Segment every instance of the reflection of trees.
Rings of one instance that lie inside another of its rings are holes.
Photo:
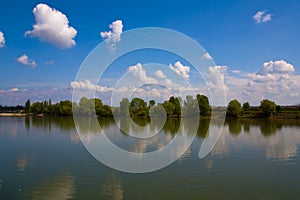
[[[27,130],[30,130],[30,117],[31,116],[27,115],[25,117],[25,126]]]
[[[194,117],[192,118],[183,118],[181,119],[183,124],[184,129],[187,135],[192,135],[190,136],[196,135],[199,128],[200,123],[199,118],[200,117]]]
[[[107,179],[106,183],[101,186],[101,199],[112,200],[121,200],[124,198],[123,191],[123,187],[121,181],[114,173],[110,173],[107,178]]]
[[[129,133],[130,129],[130,118],[125,116],[126,117],[121,117],[119,121],[120,123],[120,128],[121,130],[120,129],[121,133],[124,133],[122,134],[127,135]]]
[[[169,118],[171,119],[167,119],[163,128],[164,132],[168,134],[175,135],[177,132],[178,134],[178,130],[180,125],[180,120],[182,119],[176,118]]]
[[[37,128],[42,128],[45,130],[50,130],[55,127],[65,130],[70,130],[75,129],[75,126],[73,117],[59,116],[45,116],[41,117],[37,116],[26,116],[25,119],[25,127],[29,129],[30,127],[31,126]],[[91,131],[95,132],[95,131],[99,130],[99,126],[100,124],[101,128],[107,127],[112,125],[116,123],[115,122],[113,118],[101,118],[99,117],[97,121],[96,118],[95,118],[87,116],[82,116],[84,117],[77,117],[77,121],[81,131]]]
[[[147,126],[150,122],[150,119],[149,118],[141,117],[142,118],[136,117],[132,117],[132,120],[138,125],[142,127],[143,127]]]
[[[57,177],[39,185],[35,187],[31,193],[31,198],[29,199],[50,199],[70,199],[74,197],[75,191],[75,186],[74,181],[75,183],[75,178],[71,176],[64,176],[60,177]]]
[[[98,120],[99,123],[102,129],[103,128],[108,127],[115,124],[115,120],[112,118],[103,118],[99,117]]]
[[[229,128],[230,133],[234,136],[236,136],[240,134],[242,130],[242,125],[243,125],[241,121],[238,119],[228,119],[227,121]]]
[[[271,120],[262,120],[260,124],[259,125],[260,129],[262,134],[266,137],[270,136],[276,133],[276,132],[282,128],[282,124],[278,122],[275,122]]]
[[[68,130],[76,128],[75,127],[74,122],[72,117],[68,117],[50,116],[45,116],[41,117],[37,116],[33,116],[29,117],[25,118],[25,125],[26,127],[30,127],[30,126],[38,128],[42,128],[45,130],[52,130],[50,129],[54,126],[64,130]]]
[[[25,172],[26,168],[31,165],[33,164],[35,157],[32,155],[28,156],[22,156],[17,159],[16,164],[17,169],[22,173]]]
[[[123,117],[117,120],[122,130],[120,133],[127,134],[131,131],[140,132],[141,130],[150,132],[152,133],[156,131],[160,128],[159,123],[160,121],[163,125],[162,129],[163,133],[173,135],[173,136],[179,132],[180,123],[183,123],[183,127],[185,132],[190,135],[195,134],[199,137],[203,138],[207,135],[211,121],[210,119],[204,118],[200,118],[199,122],[199,126],[197,130],[192,130],[195,126],[195,118],[168,118],[164,125],[160,118],[155,118],[151,119],[151,124],[149,124],[149,118],[137,118],[138,124],[142,126],[150,125],[146,130],[144,126],[140,129],[129,124],[130,117]],[[265,137],[276,134],[282,127],[287,125],[292,126],[300,126],[300,120],[281,120],[261,119],[257,120],[253,119],[227,119],[226,122],[229,128],[230,134],[235,136],[239,135],[242,131],[249,132],[251,128],[257,126]],[[37,128],[48,131],[59,128],[59,129],[66,130],[71,132],[75,130],[75,126],[73,117],[51,116],[26,116],[24,119],[24,124],[26,129]],[[99,128],[109,128],[116,125],[113,118],[97,118],[86,116],[77,117],[78,126],[82,133],[99,133],[101,129]],[[214,121],[213,126],[218,125]],[[11,130],[16,127],[15,125]]]
[[[209,129],[210,123],[210,118],[208,119],[200,119],[199,124],[199,126],[197,132],[197,136],[201,138],[205,138],[207,135]]]
[[[245,132],[249,133],[250,131],[250,126],[251,120],[243,120],[243,124],[244,130],[243,128],[244,132]]]
[[[220,158],[227,156],[229,152],[229,147],[228,142],[226,138],[226,136],[224,132],[225,131],[223,131],[219,138],[219,139],[216,144],[212,150],[212,152],[211,152],[213,156],[222,157]]]
[[[197,118],[168,118],[165,123],[163,127],[163,130],[166,134],[175,135],[180,132],[179,127],[180,127],[180,123],[182,123],[184,130],[188,135],[192,135],[197,134],[197,136],[204,138],[207,135],[210,124],[210,118],[199,119]],[[138,127],[130,126],[130,118],[126,117],[121,117],[118,121],[120,124],[121,132],[126,135],[131,131],[139,132],[145,129],[140,129],[136,128]],[[159,122],[156,122],[156,120],[162,120],[160,119],[154,118],[150,120],[153,120],[152,126],[149,126],[149,131],[154,132],[152,131],[157,131]],[[141,119],[140,118],[140,123],[142,123],[142,120],[146,121],[147,124],[147,119]],[[199,126],[195,127],[198,122]]]
[[[297,147],[300,142],[300,138],[297,129],[291,132],[292,128],[290,126],[287,130],[278,131],[279,133],[275,135],[273,136],[275,137],[269,137],[265,145],[266,147],[266,154],[267,158],[282,160],[287,160],[297,155],[298,147]]]

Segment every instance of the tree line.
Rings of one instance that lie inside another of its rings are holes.
[[[259,117],[260,116],[269,117],[276,113],[278,113],[282,111],[282,107],[279,105],[278,105],[273,101],[266,99],[262,100],[259,107],[252,107],[251,109],[249,102],[246,102],[242,104],[237,100],[235,99],[230,101],[227,107],[227,111],[226,113],[228,117],[236,117],[234,118],[246,116],[251,117],[255,117],[254,115],[258,116]]]
[[[31,103],[30,99],[27,100],[25,104],[25,110],[24,108],[25,113],[40,114],[54,115],[69,116],[73,115],[73,112],[84,115],[90,115],[95,113],[96,114],[103,117],[111,117],[112,115],[112,109],[111,107],[107,105],[103,105],[102,100],[97,98],[93,98],[89,99],[85,97],[82,97],[79,103],[73,102],[69,100],[64,100],[57,103],[53,104],[51,99],[47,101],[35,102],[31,104]]]
[[[24,109],[25,113],[55,115],[70,116],[74,114],[84,115],[88,115],[95,114],[101,117],[112,117],[113,113],[117,115],[123,116],[140,117],[147,117],[151,116],[156,117],[163,117],[165,114],[167,117],[171,117],[192,116],[199,115],[199,111],[201,116],[211,116],[211,107],[208,98],[204,95],[199,94],[194,97],[189,95],[183,100],[182,98],[173,96],[168,99],[162,103],[156,103],[155,100],[151,100],[148,102],[140,98],[133,98],[131,101],[127,98],[123,98],[120,103],[119,107],[112,107],[108,105],[104,105],[101,99],[97,98],[93,98],[89,99],[83,96],[78,103],[67,100],[61,101],[57,103],[53,104],[51,100],[31,103],[30,98],[26,101]]]
[[[23,109],[24,111],[24,106],[20,105],[14,106],[6,106],[0,105],[0,113],[20,113]]]
[[[127,98],[122,99],[118,107],[112,107],[108,105],[104,105],[101,99],[97,98],[90,98],[82,97],[78,103],[66,100],[53,104],[50,98],[50,101],[35,102],[31,104],[30,99],[26,101],[24,109],[26,113],[41,114],[53,115],[70,116],[74,114],[87,115],[95,114],[101,117],[112,117],[113,115],[136,117],[163,117],[165,116],[173,118],[185,116],[183,117],[202,116],[211,116],[212,107],[210,105],[208,97],[198,93],[195,97],[188,95],[183,99],[180,97],[176,97],[172,96],[167,100],[161,103],[156,103],[155,99],[148,102],[138,97],[132,99],[131,101]],[[250,106],[249,101],[242,104],[237,100],[235,99],[230,101],[226,109],[226,116],[231,118],[244,117],[269,117],[277,113],[282,112],[283,108],[282,106],[278,105],[273,101],[266,99],[262,100],[259,107]],[[290,109],[289,107],[284,107],[284,111]]]

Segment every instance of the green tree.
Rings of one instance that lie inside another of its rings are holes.
[[[99,116],[102,117],[112,117],[113,116],[112,113],[112,108],[108,105],[103,105],[101,108],[100,113],[99,111]]]
[[[157,104],[159,105],[155,105],[150,108],[149,112],[149,116],[154,117],[164,117],[166,112],[164,106],[161,104]]]
[[[52,104],[50,104],[43,109],[43,113],[47,114],[52,115],[56,113],[55,108],[56,107]]]
[[[28,113],[30,112],[31,102],[30,104],[30,99],[28,99],[25,104],[25,112]]]
[[[96,115],[100,115],[100,112],[101,114],[103,104],[101,99],[97,98],[91,98],[88,103],[90,110],[91,113],[96,113]]]
[[[205,116],[209,116],[211,113],[211,109],[208,98],[207,96],[199,94],[197,94],[196,97],[197,98],[200,112],[200,115]]]
[[[236,100],[231,100],[228,105],[227,110],[227,115],[233,117],[237,117],[241,115],[242,113],[242,108],[241,104],[238,100],[234,99]]]
[[[245,102],[243,105],[243,111],[245,112],[249,110],[250,106],[249,102]]]
[[[175,105],[171,102],[170,101],[166,101],[162,104],[167,114],[167,116],[169,116],[173,115],[174,109],[175,109]]]
[[[72,102],[68,100],[64,100],[66,101],[60,101],[59,106],[59,115],[67,116],[71,116],[72,114]]]
[[[272,114],[276,112],[276,103],[267,99],[265,99],[261,101],[260,106],[261,110],[263,111],[264,115],[268,117],[272,115]]]
[[[86,97],[82,97],[80,100],[79,105],[79,114],[83,115],[87,115],[91,114],[91,110],[92,110],[91,108],[92,106],[90,102]]]
[[[121,102],[120,103],[120,115],[125,116],[129,116],[129,110],[130,102],[128,98],[123,98]]]
[[[34,102],[31,106],[30,110],[35,114],[41,114],[43,111],[43,103],[39,102]]]
[[[147,116],[148,114],[148,109],[147,104],[143,99],[139,98],[134,98],[130,103],[130,111],[131,115],[136,116]]]
[[[282,107],[280,105],[276,105],[276,112],[279,113],[282,111]]]
[[[44,109],[49,105],[48,102],[49,101],[43,101],[43,109]]]
[[[155,105],[156,104],[155,100],[150,100],[149,103],[149,107],[151,107]]]
[[[198,100],[196,99],[194,99],[194,97],[190,95],[187,95],[185,101],[184,100],[184,105],[187,117],[188,116],[194,116],[199,114],[199,109]]]
[[[174,107],[173,114],[177,115],[178,117],[181,116],[181,101],[182,101],[180,97],[176,97],[172,96],[169,98],[169,102],[173,103]]]

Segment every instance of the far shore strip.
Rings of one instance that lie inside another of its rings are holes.
[[[24,116],[27,114],[23,113],[0,113],[0,116]]]

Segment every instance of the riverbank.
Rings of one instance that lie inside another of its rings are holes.
[[[24,113],[0,113],[0,116],[5,116],[5,117],[10,116],[17,117],[19,116],[22,117],[27,115]]]

